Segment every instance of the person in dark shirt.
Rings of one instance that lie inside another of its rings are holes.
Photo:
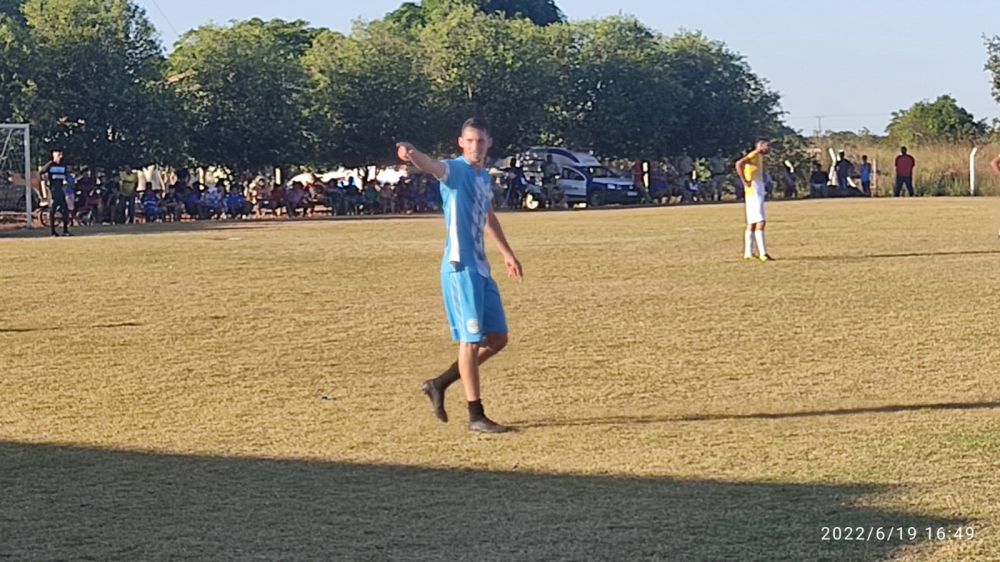
[[[827,197],[827,187],[829,180],[828,174],[823,170],[822,165],[818,162],[814,162],[813,166],[813,170],[810,176],[810,191],[812,197]]]
[[[842,193],[846,191],[849,185],[849,178],[854,175],[855,169],[853,162],[852,162],[846,158],[845,152],[841,151],[839,154],[839,159],[836,163],[835,168],[838,188]]]
[[[50,223],[52,236],[59,236],[55,223],[56,211],[61,211],[63,223],[63,236],[72,236],[68,229],[70,218],[70,213],[64,190],[69,173],[68,167],[63,161],[63,152],[55,149],[52,153],[52,159],[41,169],[41,176],[48,184],[50,195]]]

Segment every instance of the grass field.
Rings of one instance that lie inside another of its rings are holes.
[[[443,236],[441,219],[281,221],[96,230],[68,240],[9,234],[0,237],[2,322],[0,340],[0,559],[55,559],[636,560],[1000,560],[1000,366],[999,199],[997,198],[777,202],[769,207],[770,265],[742,261],[742,208],[732,205],[502,215],[502,221],[526,269],[524,284],[499,279],[512,330],[509,350],[483,367],[486,412],[522,431],[495,437],[469,435],[457,386],[448,396],[451,424],[434,421],[418,383],[450,364],[454,351],[444,324],[437,274]],[[887,540],[823,541],[827,526],[903,532]],[[928,540],[927,533],[972,526],[973,539]]]

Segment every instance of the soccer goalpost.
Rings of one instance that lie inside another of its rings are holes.
[[[28,229],[32,227],[33,202],[34,194],[31,170],[30,137],[30,127],[26,124],[10,124],[0,123],[0,212],[8,213],[12,212],[17,213],[24,212]],[[23,184],[23,192],[19,189]]]

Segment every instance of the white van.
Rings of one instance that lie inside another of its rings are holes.
[[[556,147],[533,147],[527,150],[527,160],[544,163],[550,155],[561,170],[557,184],[565,193],[570,203],[585,202],[588,207],[598,207],[607,203],[639,203],[641,199],[640,191],[633,183],[631,177],[623,177],[602,164],[592,155]]]

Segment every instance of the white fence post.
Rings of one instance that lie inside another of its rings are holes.
[[[969,163],[970,191],[970,196],[975,196],[976,192],[976,188],[975,181],[976,177],[975,170],[975,157],[978,151],[978,147],[973,147],[973,148],[970,154]]]

